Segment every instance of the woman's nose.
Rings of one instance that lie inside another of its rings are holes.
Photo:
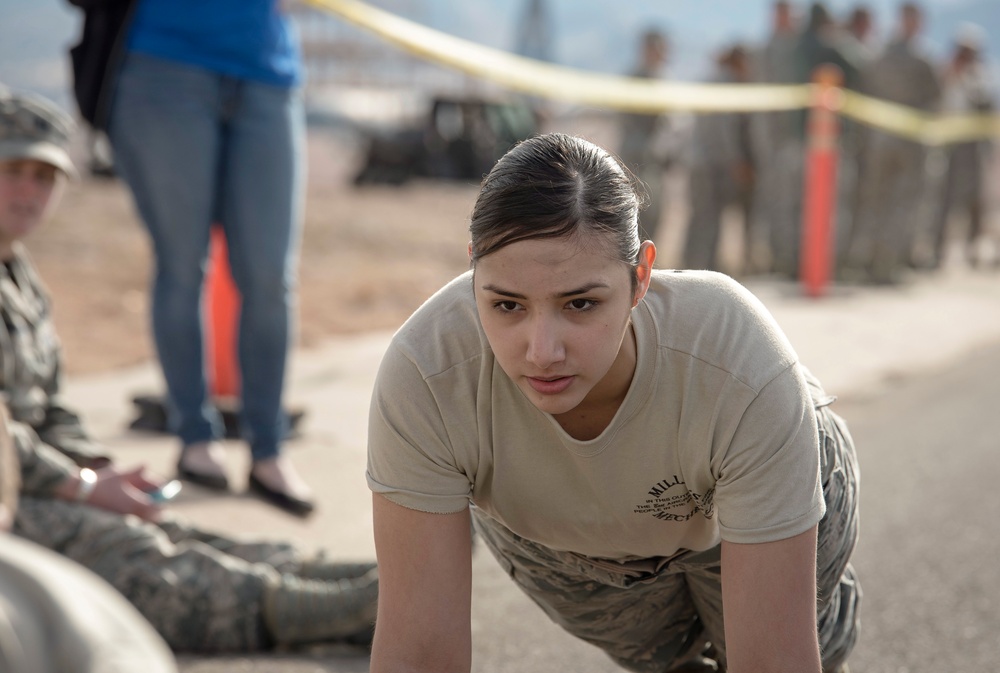
[[[565,356],[565,348],[557,327],[552,321],[538,316],[531,324],[527,349],[527,358],[529,362],[541,369],[545,369],[563,360]]]

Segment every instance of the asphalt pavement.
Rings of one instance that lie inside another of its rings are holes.
[[[796,284],[764,278],[747,279],[746,285],[768,308],[789,337],[801,360],[822,380],[828,392],[858,403],[904,377],[936,374],[978,348],[1000,342],[1000,273],[956,268],[914,278],[904,285],[883,287],[833,286],[822,298],[807,298]],[[374,557],[370,495],[364,479],[367,408],[375,373],[392,333],[383,332],[331,340],[320,348],[294,351],[288,390],[288,407],[305,411],[300,435],[288,443],[289,454],[318,494],[319,509],[309,520],[294,518],[242,493],[249,461],[246,449],[239,441],[227,442],[234,493],[221,496],[187,485],[173,506],[177,512],[201,525],[235,533],[294,539],[307,549],[325,549],[334,556],[346,559]],[[128,424],[137,415],[132,396],[163,391],[160,376],[152,362],[136,368],[67,379],[66,390],[70,403],[82,412],[90,428],[122,465],[143,463],[160,474],[171,475],[177,452],[177,441],[165,435],[131,431]],[[551,644],[575,670],[618,671],[594,649],[574,642],[540,617],[537,609],[511,587],[488,554],[479,553],[475,560],[474,635],[490,625],[490,601],[523,607],[525,628],[552,629]],[[368,671],[366,657],[339,650],[322,650],[303,653],[257,655],[246,657],[180,657],[182,670],[189,673],[281,671],[287,673]],[[523,655],[488,642],[476,646],[477,671],[497,670],[488,662]]]

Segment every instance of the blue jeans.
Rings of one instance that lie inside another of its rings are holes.
[[[298,91],[228,77],[179,63],[134,53],[128,55],[120,75],[109,131],[117,168],[129,187],[152,240],[156,265],[152,297],[153,333],[171,404],[171,426],[185,445],[220,438],[223,426],[208,394],[205,372],[202,290],[212,222],[222,225],[228,244],[230,266],[242,300],[238,332],[238,354],[242,383],[242,425],[255,462],[276,456],[287,428],[281,400],[292,330],[303,193],[304,112]]]

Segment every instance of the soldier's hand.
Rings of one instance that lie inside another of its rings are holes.
[[[148,492],[157,489],[161,484],[145,476],[145,468],[141,466],[126,470],[113,466],[106,466],[96,471],[97,481],[92,492],[87,500],[87,504],[121,514],[132,514],[153,522],[161,516],[162,508],[150,498]]]

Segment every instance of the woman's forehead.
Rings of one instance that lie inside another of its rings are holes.
[[[574,255],[582,251],[614,257],[617,249],[615,236],[610,232],[598,230],[590,226],[578,224],[573,230],[561,235],[543,235],[536,237],[522,238],[506,244],[496,249],[494,253],[510,247],[534,242],[544,244],[538,247],[548,249],[552,255],[560,251],[566,255]]]
[[[512,291],[515,287],[525,292],[560,293],[573,288],[596,283],[609,285],[628,282],[628,266],[619,260],[607,246],[579,240],[578,236],[544,239],[529,239],[510,244],[478,260],[475,273],[482,282],[478,285],[501,286]]]

